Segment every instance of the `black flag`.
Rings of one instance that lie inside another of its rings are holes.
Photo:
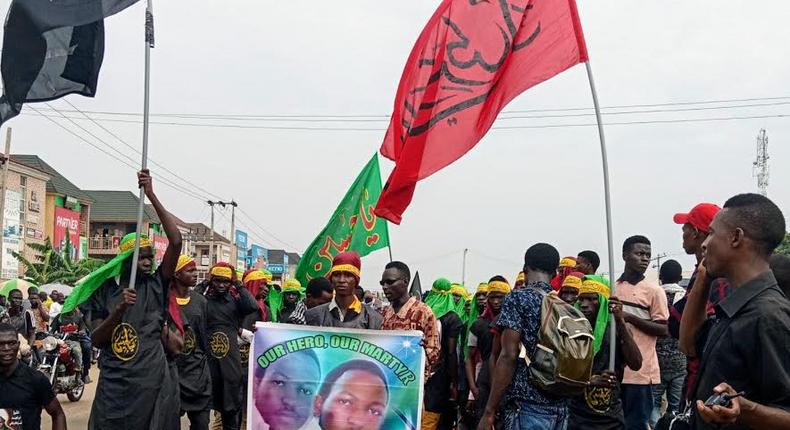
[[[98,77],[104,54],[104,30],[103,19],[118,12],[135,3],[138,0],[12,0],[6,20],[0,67],[3,84],[3,94],[0,98],[0,125],[20,113],[23,103],[48,101],[73,93],[91,97],[95,95]]]
[[[416,272],[409,291],[409,295],[416,298],[418,301],[422,301],[422,290],[420,281],[419,272]]]

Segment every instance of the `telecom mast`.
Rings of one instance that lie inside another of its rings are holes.
[[[765,129],[761,129],[757,137],[757,152],[756,159],[753,163],[753,177],[757,178],[758,187],[760,194],[767,196],[767,190],[769,182],[769,165],[768,163],[769,157],[767,149],[768,144],[768,140]]]

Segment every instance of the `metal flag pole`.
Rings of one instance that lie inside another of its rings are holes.
[[[585,65],[590,85],[596,117],[601,150],[604,186],[605,211],[606,215],[607,237],[610,286],[611,296],[615,295],[614,279],[615,275],[614,266],[614,255],[613,234],[611,208],[610,182],[609,177],[608,158],[602,121],[599,103],[596,89],[589,60],[584,63]],[[616,331],[616,324],[610,322],[609,327],[610,344],[609,369],[614,371],[615,365]]]
[[[145,50],[144,93],[143,132],[142,153],[141,170],[147,170],[148,155],[150,90],[150,54],[151,50],[154,46],[154,36],[152,0],[147,0],[147,4],[145,16]],[[139,191],[139,199],[135,243],[132,260],[132,267],[129,284],[129,288],[135,289],[136,284],[137,270],[143,225],[143,217],[145,201],[145,192],[142,186]]]

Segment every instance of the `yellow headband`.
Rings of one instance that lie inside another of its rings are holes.
[[[578,289],[580,289],[582,285],[582,280],[578,277],[570,275],[565,278],[565,279],[562,284],[562,287],[568,287]]]
[[[194,263],[195,260],[191,257],[183,254],[179,256],[179,257],[175,271],[178,272],[191,263]]]
[[[597,293],[603,296],[608,299],[610,296],[610,290],[605,284],[589,279],[583,281],[581,286],[579,289],[579,294],[592,293]]]
[[[480,283],[477,288],[475,295],[480,294],[485,294],[489,292],[489,284],[487,283]]]
[[[213,276],[226,278],[231,279],[233,278],[233,271],[231,268],[227,267],[215,267],[211,269],[210,274]]]
[[[243,278],[243,283],[246,284],[246,283],[258,280],[269,280],[264,273],[259,270],[255,270],[247,274],[247,276]]]
[[[298,280],[294,279],[288,279],[284,284],[282,288],[282,292],[291,292],[300,293],[302,288],[301,284]]]
[[[460,296],[465,298],[466,297],[468,293],[466,289],[462,286],[458,284],[455,284],[451,286],[451,294]]]
[[[511,292],[511,288],[509,284],[505,282],[499,281],[493,281],[488,284],[489,289],[489,293],[497,293],[508,294]]]
[[[119,248],[120,254],[134,249],[135,241],[134,239],[120,243]],[[140,248],[148,247],[152,247],[152,242],[146,236],[142,236],[140,242]]]
[[[341,264],[332,267],[327,275],[327,276],[331,276],[334,272],[346,272],[351,273],[358,278],[361,276],[360,269],[353,265],[349,264]]]
[[[575,268],[577,263],[574,259],[569,257],[564,257],[560,262],[559,267],[564,268]]]
[[[520,272],[517,277],[516,282],[525,282],[525,276],[524,272]]]

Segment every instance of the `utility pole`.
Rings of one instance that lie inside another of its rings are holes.
[[[769,167],[768,163],[769,157],[767,149],[768,141],[765,129],[761,129],[757,137],[757,150],[756,159],[753,163],[753,177],[757,178],[759,192],[764,196],[767,196],[767,189],[769,182]]]
[[[210,234],[209,256],[209,260],[208,265],[210,267],[214,265],[213,261],[214,259],[214,248],[215,244],[214,239],[214,206],[217,202],[212,201],[208,199],[207,203],[211,208]]]
[[[660,270],[661,264],[661,260],[667,258],[669,255],[666,253],[662,253],[652,258],[651,261],[656,261],[656,264],[652,266],[654,267],[652,268],[658,268],[656,269]]]
[[[232,252],[232,257],[231,264],[235,267],[238,261],[238,244],[236,243],[235,224],[235,208],[239,205],[235,201],[231,200],[229,204],[232,208],[231,221],[231,231],[230,236],[231,234]]]
[[[232,253],[233,258],[237,258],[237,254],[235,240],[235,217],[235,208],[239,205],[234,201],[227,202],[221,201],[214,201],[208,200],[207,203],[211,208],[211,234],[210,243],[209,262],[209,266],[213,266],[219,258],[215,258],[215,238],[214,209],[215,205],[219,205],[224,208],[228,205],[232,206],[231,227],[232,232],[231,233],[232,237],[231,241],[232,247]]]
[[[5,201],[8,167],[10,163],[10,148],[12,132],[12,128],[7,128],[5,147],[5,150],[1,160],[0,158],[0,163],[2,163],[2,184],[0,187],[0,232],[4,232],[4,219]],[[2,242],[0,242],[0,279],[2,276],[2,268],[5,249],[2,248]],[[1,237],[0,241],[2,241]]]
[[[465,288],[466,284],[465,280],[466,278],[466,264],[467,256],[469,249],[465,248],[463,252],[462,276],[462,284]]]

